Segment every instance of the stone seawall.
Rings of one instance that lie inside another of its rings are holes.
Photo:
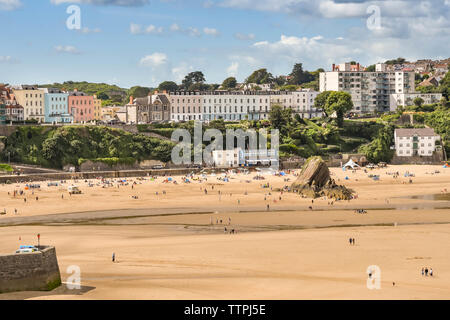
[[[32,253],[22,254],[0,255],[0,293],[20,291],[49,291],[61,285],[61,280],[55,247],[44,247],[40,246],[41,251]]]
[[[4,176],[0,177],[0,183],[5,183],[9,181],[11,183],[29,182],[36,181],[47,181],[74,180],[94,179],[98,177],[109,178],[128,178],[135,177],[158,176],[168,176],[185,175],[192,172],[197,173],[199,169],[167,169],[165,170],[140,170],[118,171],[90,172],[62,173],[50,173],[34,174],[15,176]]]

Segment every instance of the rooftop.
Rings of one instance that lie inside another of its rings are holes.
[[[397,137],[412,137],[417,135],[418,136],[436,136],[434,129],[430,128],[413,128],[411,129],[397,129],[396,128],[395,133]]]

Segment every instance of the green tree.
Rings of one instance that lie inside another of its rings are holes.
[[[300,85],[314,80],[314,78],[308,71],[304,71],[303,68],[302,63],[296,63],[293,68],[292,72],[290,73],[290,77],[289,84],[294,85]]]
[[[127,98],[127,102],[126,100],[127,104],[130,98],[131,97],[136,98],[147,97],[150,92],[150,88],[137,86],[134,86],[128,90]]]
[[[413,101],[414,105],[420,108],[423,105],[424,101],[422,98],[418,97],[416,97]]]
[[[282,135],[286,135],[287,134],[289,125],[292,121],[292,110],[289,108],[285,109],[284,110],[282,106],[278,105],[274,105],[273,107],[272,105],[269,115],[269,120],[271,123],[273,128],[278,129]]]
[[[332,91],[324,91],[317,95],[315,99],[314,107],[321,110],[325,110],[323,111],[328,115],[326,112],[325,108],[326,102],[328,98]]]
[[[165,81],[161,83],[160,83],[158,87],[159,90],[162,91],[173,92],[178,90],[178,86],[175,82],[171,81]]]
[[[371,65],[367,67],[366,66],[366,70],[364,71],[371,72],[375,72],[376,70],[376,65],[374,64],[375,65]]]
[[[353,104],[352,99],[350,94],[346,92],[336,92],[332,91],[329,95],[325,103],[324,109],[327,115],[332,115],[330,114],[336,113],[339,128],[343,126],[343,120],[345,113],[353,109]]]
[[[204,75],[201,71],[194,71],[196,72],[192,72],[185,76],[185,77],[182,82],[184,89],[189,90],[190,87],[194,84],[203,83],[206,81]]]
[[[108,95],[104,92],[101,92],[97,93],[97,98],[103,100],[108,100],[110,99]]]
[[[266,71],[268,70],[264,68],[255,71],[246,79],[246,83],[265,84],[272,83],[274,80],[274,76],[270,73]]]
[[[236,87],[237,83],[237,81],[235,77],[229,77],[223,81],[222,86],[223,89],[232,89]]]

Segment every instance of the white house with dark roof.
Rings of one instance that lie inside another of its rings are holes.
[[[395,142],[395,147],[396,155],[400,157],[425,156],[432,156],[436,150],[436,141],[440,141],[440,136],[435,133],[434,129],[430,128],[424,128],[418,129],[415,128],[411,129],[396,129],[394,134]]]

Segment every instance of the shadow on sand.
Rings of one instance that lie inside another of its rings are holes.
[[[40,298],[50,296],[80,296],[85,294],[97,288],[95,287],[85,286],[81,286],[81,289],[76,289],[72,290],[68,289],[64,282],[61,286],[51,291],[33,291],[15,292],[0,294],[0,300],[23,300],[27,299]]]

